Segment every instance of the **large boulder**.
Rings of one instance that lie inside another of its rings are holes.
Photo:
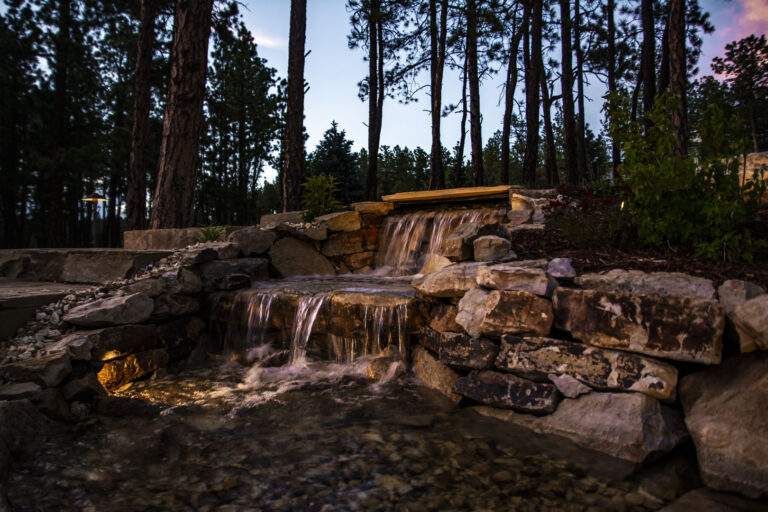
[[[239,258],[241,259],[211,261],[200,266],[199,270],[202,281],[203,289],[208,292],[220,290],[231,290],[240,288],[249,287],[253,279],[263,279],[268,277],[268,260],[264,258]]]
[[[556,409],[560,396],[555,386],[551,384],[534,382],[513,375],[490,371],[470,372],[470,374],[457,380],[454,387],[457,392],[475,401],[494,407],[513,410],[524,413],[533,414],[550,414]]]
[[[270,248],[278,236],[274,231],[263,229],[259,226],[249,226],[244,228],[236,230],[229,235],[227,240],[239,246],[243,255],[248,256],[261,255],[266,253]]]
[[[326,224],[329,230],[339,232],[339,231],[350,232],[359,230],[362,226],[360,213],[357,211],[341,211],[327,214],[315,218],[315,222],[323,223]]]
[[[309,243],[289,237],[278,240],[269,251],[272,265],[282,277],[301,275],[328,275],[335,274],[335,270],[331,262]]]
[[[476,280],[478,285],[486,288],[510,291],[523,291],[542,296],[546,296],[551,287],[550,280],[542,268],[522,266],[515,262],[510,262],[487,266],[482,266],[478,269]]]
[[[487,339],[469,337],[465,334],[455,333],[438,333],[430,337],[432,344],[430,348],[436,348],[441,362],[451,366],[466,369],[484,369],[491,368],[499,350],[499,346]]]
[[[643,295],[650,294],[665,297],[688,298],[695,298],[709,300],[715,300],[715,289],[711,280],[677,272],[646,272],[635,270],[614,269],[609,271],[600,273],[584,274],[575,279],[576,283],[585,288],[614,292],[624,292],[636,295]]]
[[[433,306],[429,315],[429,327],[434,330],[441,333],[448,332],[462,332],[463,329],[455,320],[458,310],[457,306],[452,304],[444,304],[440,303]]]
[[[739,280],[726,280],[723,284],[718,287],[718,298],[726,313],[730,315],[738,306],[747,301],[766,293],[764,288],[756,284],[747,281]]]
[[[557,288],[552,296],[557,327],[567,330],[577,339],[592,345],[642,353],[663,358],[709,364],[719,363],[722,355],[722,338],[725,321],[723,309],[716,301],[695,298],[663,297],[659,295],[635,295],[600,291]]]
[[[72,368],[69,353],[62,349],[54,352],[39,354],[34,357],[0,365],[0,381],[23,382],[34,382],[46,387],[56,387],[70,374]]]
[[[460,377],[458,373],[442,363],[425,349],[417,346],[413,351],[412,371],[417,378],[426,386],[440,393],[454,403],[458,403],[462,397],[454,391],[454,386],[456,382]]]
[[[476,263],[463,263],[446,267],[438,271],[428,275],[413,284],[422,295],[436,297],[453,298],[462,297],[466,291],[477,287],[476,276],[481,265]]]
[[[63,320],[69,324],[86,327],[102,327],[137,323],[141,323],[149,319],[154,308],[154,300],[141,292],[133,294],[103,298],[72,308],[64,315]]]
[[[554,413],[546,416],[534,416],[488,407],[479,407],[475,410],[483,415],[497,418],[541,433],[558,435],[572,440],[578,445],[635,463],[641,463],[650,457],[660,455],[673,449],[687,436],[681,415],[678,411],[663,405],[657,400],[639,393],[590,393],[575,399],[563,399]]]
[[[114,389],[122,385],[139,379],[167,365],[169,359],[166,349],[155,349],[113,359],[105,362],[98,374],[98,380],[105,389],[109,390]]]
[[[552,327],[554,317],[551,303],[547,300],[527,292],[519,291],[500,291],[496,290],[489,292],[479,289],[472,289],[466,293],[459,303],[456,321],[471,336],[477,338],[481,336],[499,337],[505,334],[520,334],[547,335]]]
[[[357,253],[376,250],[376,245],[375,240],[371,239],[372,233],[366,233],[363,229],[351,232],[338,232],[331,234],[328,238],[322,245],[322,254],[328,257],[333,257],[349,255]]]
[[[750,352],[758,349],[763,350],[768,350],[768,294],[763,294],[742,303],[735,307],[729,316],[738,334],[740,347],[743,353]]]
[[[686,424],[696,447],[701,474],[706,485],[712,488],[725,491],[735,491],[751,497],[768,496],[768,444],[765,439],[768,420],[768,353],[756,353],[728,359],[723,364],[682,378],[680,388],[680,396],[684,407]]]
[[[478,222],[470,222],[459,226],[445,238],[440,249],[440,253],[444,256],[453,261],[462,261],[471,260],[474,255],[474,248],[473,243],[477,238],[488,235],[503,236],[504,232],[500,225],[495,223],[486,224]]]
[[[453,264],[453,262],[444,256],[437,254],[430,254],[426,256],[426,257],[418,274],[426,275],[434,273],[443,269]]]
[[[663,400],[670,400],[674,398],[677,384],[677,370],[672,366],[647,357],[625,352],[593,347],[585,344],[540,337],[522,338],[505,336],[496,363],[498,368],[515,373],[524,377],[542,381],[548,380],[550,375],[569,375],[597,390],[632,391],[638,392]]]
[[[473,243],[473,253],[475,261],[496,261],[501,259],[508,255],[511,249],[511,244],[508,239],[493,235],[487,235],[476,238]]]

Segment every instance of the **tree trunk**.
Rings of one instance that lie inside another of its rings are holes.
[[[431,96],[431,131],[432,139],[431,144],[429,189],[436,189],[445,188],[445,174],[443,166],[441,134],[442,85],[446,48],[448,0],[441,0],[440,19],[437,19],[437,0],[430,0],[430,60]]]
[[[608,69],[607,76],[609,94],[614,95],[618,92],[616,74],[616,52],[615,29],[615,0],[607,0],[606,8],[607,30]],[[615,139],[611,136],[612,156],[612,168],[614,177],[618,176],[618,171],[621,157],[619,145]],[[613,119],[610,115],[609,122],[613,127]]]
[[[561,28],[561,51],[562,69],[561,73],[564,139],[564,158],[566,179],[569,185],[577,185],[580,180],[577,167],[576,154],[576,131],[573,92],[573,77],[570,4],[569,0],[560,0]]]
[[[503,184],[510,184],[510,145],[512,114],[514,103],[514,95],[516,90],[518,69],[517,68],[517,60],[520,41],[524,32],[523,27],[527,24],[528,19],[524,17],[519,26],[513,26],[508,53],[507,72],[505,84],[505,106],[502,130],[501,165],[501,178]]]
[[[369,75],[368,90],[369,108],[368,131],[368,169],[366,185],[366,195],[369,200],[377,200],[377,183],[379,139],[377,135],[378,119],[378,102],[379,80],[384,78],[378,75],[379,70],[378,61],[379,57],[378,44],[379,40],[378,34],[379,0],[372,0],[368,19],[369,41]]]
[[[467,0],[467,45],[470,105],[470,125],[471,159],[475,185],[480,186],[484,184],[484,173],[482,149],[482,140],[480,110],[479,76],[477,46],[477,0]]]
[[[151,92],[150,84],[153,50],[155,38],[155,25],[158,7],[157,0],[142,0],[140,7],[140,29],[138,38],[134,82],[134,111],[132,126],[130,146],[129,169],[127,179],[126,212],[126,229],[143,229],[146,225],[146,180],[148,163],[146,148],[148,144],[150,114]]]
[[[545,137],[545,168],[547,183],[550,186],[559,184],[559,178],[557,166],[557,154],[554,139],[554,135],[551,118],[551,107],[552,99],[551,99],[546,78],[543,73],[544,68],[543,59],[539,54],[540,61],[539,66],[542,71],[542,75],[539,81],[541,87]]]
[[[466,125],[468,112],[467,105],[468,86],[467,63],[467,54],[465,47],[464,63],[462,75],[462,114],[460,124],[460,136],[456,154],[456,160],[454,163],[454,187],[464,183],[464,178],[463,174],[464,166],[464,154],[466,138]]]
[[[661,94],[667,91],[669,84],[669,78],[670,64],[669,60],[670,56],[669,51],[669,26],[670,20],[669,13],[667,13],[667,21],[664,28],[661,44],[661,59],[658,76],[658,85],[656,91],[657,94]]]
[[[542,21],[543,13],[542,0],[532,0],[526,3],[526,8],[531,16],[531,23],[526,26],[525,47],[526,111],[526,147],[523,166],[523,180],[529,186],[534,186],[536,181],[536,170],[538,161],[539,143],[539,128],[540,88],[538,80],[542,76],[539,67],[540,60],[534,56],[541,54],[542,32]]]
[[[577,171],[579,180],[586,180],[588,176],[587,153],[585,132],[586,128],[584,98],[585,93],[584,88],[584,73],[583,68],[584,62],[581,41],[581,17],[580,0],[575,0],[574,5],[574,46],[576,58],[577,103],[578,107],[577,123],[576,127],[577,141],[576,149],[577,161]]]
[[[176,228],[189,226],[192,220],[194,191],[199,139],[202,126],[202,107],[204,96],[208,46],[211,22],[213,0],[189,0],[176,2],[175,22],[170,83],[168,101],[164,117],[163,131],[151,228]]]
[[[304,132],[303,128],[304,116],[304,86],[306,15],[306,0],[291,0],[290,21],[288,77],[287,94],[286,132],[285,136],[286,148],[284,155],[283,198],[283,211],[289,211],[300,210],[302,206],[302,196],[301,185],[304,179]]]
[[[642,0],[641,5],[641,21],[643,37],[641,52],[641,65],[643,99],[643,111],[646,116],[652,109],[656,93],[655,88],[655,33],[653,9],[653,0]]]
[[[674,104],[671,116],[672,125],[675,132],[675,150],[677,154],[682,156],[687,155],[687,108],[686,93],[687,75],[685,37],[685,0],[670,0],[669,9],[669,64],[670,92],[674,98]]]

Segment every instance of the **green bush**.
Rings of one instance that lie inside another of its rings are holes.
[[[626,99],[612,98],[611,113],[615,122],[613,136],[621,144],[623,159],[620,169],[620,178],[627,192],[627,207],[636,225],[641,242],[650,245],[692,248],[697,256],[712,259],[751,261],[755,250],[763,243],[751,235],[748,225],[754,217],[766,184],[756,175],[742,184],[739,180],[739,154],[744,148],[739,140],[729,140],[727,127],[732,120],[716,105],[709,105],[703,114],[697,130],[697,150],[686,156],[675,155],[674,134],[670,116],[671,98],[662,94],[649,115],[650,126],[646,129],[641,122],[631,120]]]
[[[342,206],[337,199],[337,185],[335,177],[324,175],[311,176],[302,184],[303,190],[303,208],[307,211],[306,216],[307,220],[311,220],[318,216],[340,210]]]
[[[197,240],[200,242],[214,242],[223,240],[226,234],[226,229],[222,226],[207,226],[201,228],[201,233]]]

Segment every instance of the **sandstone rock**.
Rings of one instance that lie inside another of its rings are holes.
[[[271,229],[281,224],[288,223],[296,224],[304,222],[305,211],[293,211],[289,212],[285,212],[273,214],[261,215],[259,226],[263,229]]]
[[[241,258],[236,260],[212,261],[204,264],[199,267],[200,274],[204,290],[208,292],[218,290],[230,290],[249,286],[252,279],[262,279],[268,277],[268,261],[264,258]],[[279,240],[273,248],[280,243]]]
[[[93,343],[88,336],[84,336],[82,332],[76,331],[65,336],[48,346],[45,351],[45,354],[57,355],[60,354],[67,354],[71,360],[82,361],[87,361],[91,360],[91,355],[93,348]]]
[[[446,298],[463,296],[466,291],[477,287],[476,276],[480,265],[476,263],[463,263],[449,266],[443,269],[426,276],[414,284],[416,288],[421,294],[429,296]]]
[[[463,328],[458,324],[456,323],[455,319],[458,309],[456,305],[450,304],[437,304],[431,309],[429,317],[429,327],[435,331],[443,333],[446,332],[462,332]]]
[[[532,216],[533,210],[529,209],[521,209],[519,210],[510,210],[507,215],[509,223],[507,224],[514,226],[524,224],[530,221]]]
[[[433,389],[442,394],[455,403],[460,402],[461,396],[454,391],[454,385],[460,375],[446,366],[439,361],[426,350],[417,346],[413,351],[412,371],[417,378],[426,386]]]
[[[434,273],[443,269],[454,263],[444,256],[437,254],[429,254],[426,258],[419,272],[420,274],[424,275],[428,275]]]
[[[273,229],[280,234],[310,242],[325,241],[328,237],[328,227],[325,223],[311,222],[313,223],[291,224],[280,224]]]
[[[754,498],[768,495],[768,445],[765,441],[768,412],[768,353],[756,353],[728,359],[718,366],[681,378],[680,395],[684,407],[686,424],[696,447],[701,474],[706,485],[717,490],[738,492]]]
[[[367,201],[363,202],[352,203],[352,208],[357,212],[364,214],[370,214],[382,216],[386,215],[394,209],[394,204],[389,202],[384,202]]]
[[[538,268],[521,266],[515,262],[511,262],[487,266],[482,266],[478,269],[476,278],[477,284],[483,287],[497,290],[516,291],[523,291],[542,296],[546,296],[550,290],[550,282],[544,270]]]
[[[38,383],[46,387],[53,387],[57,386],[68,376],[72,369],[69,354],[63,350],[55,352],[39,354],[32,358],[28,359],[24,359],[0,366],[0,380],[16,382],[22,382],[26,381]]]
[[[670,451],[687,435],[680,413],[662,404],[657,400],[639,393],[595,393],[585,394],[576,399],[565,399],[560,402],[556,411],[548,416],[533,416],[487,407],[475,408],[481,414],[511,422],[539,433],[554,434],[570,439],[580,446],[598,451],[635,463],[640,463],[652,456]]]
[[[722,351],[722,337],[724,326],[724,313],[721,306],[715,301],[692,298],[664,297],[657,295],[633,295],[592,290],[581,290],[557,288],[552,296],[557,326],[571,332],[574,337],[591,345],[637,352],[664,358],[708,364],[720,363]]]
[[[275,243],[270,250],[271,263],[282,277],[300,275],[322,275],[335,274],[335,270],[330,261],[321,254],[311,245],[305,242],[292,238],[283,238]]]
[[[387,355],[373,358],[368,362],[367,375],[370,380],[377,382],[388,382],[402,376],[405,372],[405,366],[402,361],[392,356]]]
[[[647,357],[619,351],[597,348],[582,344],[548,338],[521,338],[505,336],[495,365],[499,368],[535,380],[547,380],[549,374],[566,374],[595,389],[601,390],[632,391],[643,393],[649,396],[663,400],[670,400],[674,398],[677,384],[677,370],[673,366],[659,362]]]
[[[360,230],[362,226],[360,213],[356,211],[342,211],[331,213],[315,218],[315,222],[325,223],[330,231],[338,231],[348,232]]]
[[[64,398],[68,401],[90,401],[100,396],[106,395],[106,391],[99,381],[95,373],[89,372],[78,378],[70,381],[61,388],[61,392]]]
[[[261,255],[266,253],[275,241],[277,237],[274,231],[263,229],[259,226],[249,226],[232,232],[228,237],[227,240],[232,243],[236,244],[240,249],[243,255],[248,256]]]
[[[490,371],[471,372],[468,376],[457,379],[454,388],[457,392],[473,400],[490,406],[532,414],[549,414],[555,410],[559,401],[559,394],[554,385],[545,383],[536,383],[513,375]]]
[[[467,292],[458,304],[459,311],[456,317],[456,322],[462,326],[467,333],[476,338],[482,336],[498,337],[505,334],[528,334],[545,335],[549,333],[554,319],[550,302],[527,292],[515,291],[494,291],[488,292],[478,289],[474,289]]]
[[[440,252],[442,255],[453,261],[465,261],[473,258],[474,250],[473,244],[476,239],[482,236],[490,235],[503,236],[503,229],[496,223],[486,224],[475,222],[459,225],[443,242]]]
[[[36,399],[41,391],[42,389],[40,385],[32,382],[22,382],[18,383],[12,383],[0,385],[0,400],[9,400]]]
[[[63,320],[69,324],[87,327],[98,327],[139,323],[148,320],[154,307],[153,299],[141,293],[99,299],[71,309],[64,315]]]
[[[151,318],[154,320],[161,320],[176,316],[182,316],[192,314],[198,311],[200,307],[200,303],[197,299],[184,295],[164,294],[155,298],[153,312]]]
[[[703,487],[698,489],[688,492],[672,503],[660,510],[660,512],[765,512],[765,504],[748,500],[735,495],[719,493]]]
[[[467,369],[486,369],[492,367],[494,361],[499,351],[499,347],[489,340],[480,338],[476,339],[460,333],[440,333],[439,348],[439,360],[443,363],[455,367]]]
[[[763,294],[739,304],[731,313],[730,318],[738,334],[740,347],[742,353],[750,352],[758,349],[763,350],[768,350],[768,294]]]
[[[685,298],[695,298],[709,300],[715,300],[715,290],[711,280],[677,272],[646,272],[635,270],[614,269],[609,271],[600,273],[584,274],[575,279],[576,283],[585,288],[611,292],[624,292],[637,295],[653,294],[664,297]]]
[[[324,256],[331,257],[343,256],[363,252],[376,250],[376,245],[374,240],[368,238],[365,232],[361,230],[352,232],[338,232],[331,235],[328,238],[322,245],[322,252]]]
[[[363,268],[370,267],[374,264],[375,252],[371,251],[367,251],[346,256],[343,261],[353,270],[358,270]]]
[[[524,233],[522,234],[532,233],[543,232],[545,228],[545,225],[541,223],[535,224],[524,224],[518,225],[508,224],[504,225],[506,233],[509,238],[513,238],[517,233]]]
[[[121,291],[125,294],[131,294],[140,293],[153,298],[158,296],[166,290],[166,283],[162,278],[156,277],[149,278],[141,279],[133,283],[121,287]]]
[[[121,358],[111,360],[106,362],[98,374],[98,379],[102,386],[107,389],[114,389],[124,384],[141,378],[154,371],[167,365],[168,359],[168,354],[166,350],[162,349],[156,349],[129,355]]]
[[[578,379],[567,374],[548,374],[547,378],[555,385],[562,395],[568,398],[576,398],[579,396],[592,392],[593,389],[581,383]]]
[[[548,263],[546,271],[549,276],[558,279],[572,279],[576,277],[576,272],[573,267],[571,258],[554,258]]]
[[[732,313],[735,308],[741,304],[760,295],[766,294],[766,290],[762,287],[751,282],[740,280],[727,280],[717,289],[719,301],[728,315]]]
[[[507,239],[492,235],[487,235],[476,238],[473,243],[473,252],[475,261],[495,261],[500,259],[507,255],[511,249],[511,244]]]

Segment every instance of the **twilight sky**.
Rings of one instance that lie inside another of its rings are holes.
[[[355,149],[365,146],[367,138],[367,105],[357,98],[357,82],[368,73],[361,50],[351,51],[347,46],[349,19],[344,0],[308,0],[307,27],[307,48],[312,53],[307,57],[305,76],[310,88],[305,100],[306,126],[309,136],[307,148],[310,152],[334,118],[355,143]],[[762,34],[768,32],[768,0],[701,0],[703,8],[710,13],[716,32],[704,36],[703,54],[699,66],[704,75],[711,73],[709,66],[711,59],[721,53],[726,43],[753,33]],[[288,56],[289,0],[245,0],[241,9],[246,23],[259,45],[259,52],[282,77],[286,74]],[[429,151],[430,141],[428,99],[426,94],[422,94],[418,103],[402,105],[388,98],[385,102],[381,144],[390,145],[420,146]],[[501,73],[481,85],[481,109],[483,117],[483,136],[486,141],[501,124],[502,107],[500,103],[502,77]],[[588,90],[591,100],[587,105],[588,122],[597,129],[600,122],[602,86],[595,82]],[[446,69],[443,97],[445,103],[456,103],[460,96],[460,75]],[[452,147],[459,136],[459,114],[454,114],[443,120],[442,136],[445,146]],[[523,98],[520,84],[517,93],[518,100]]]

